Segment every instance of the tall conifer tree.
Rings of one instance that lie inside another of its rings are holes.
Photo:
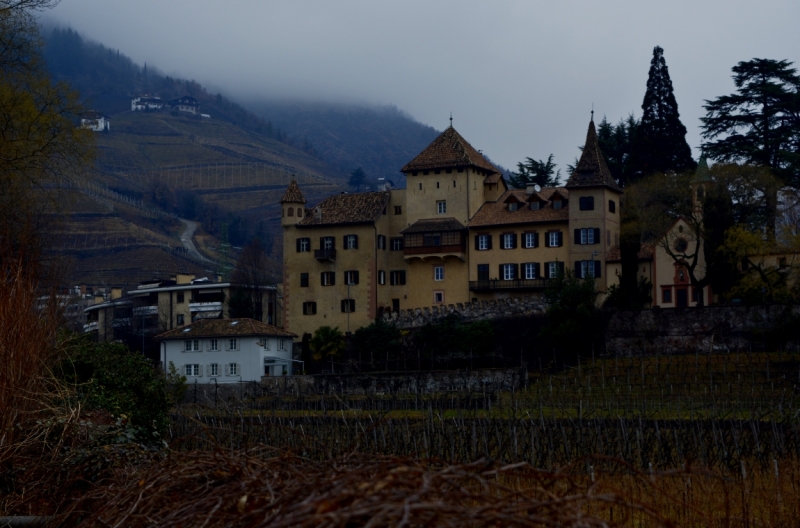
[[[627,165],[626,178],[628,182],[650,174],[662,172],[694,170],[697,163],[692,159],[691,150],[685,138],[687,132],[679,117],[678,106],[673,92],[673,88],[661,46],[656,46],[653,51],[646,92],[642,106],[643,114],[634,138],[630,161]]]

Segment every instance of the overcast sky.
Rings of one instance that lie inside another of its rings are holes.
[[[172,75],[196,80],[241,101],[256,97],[394,104],[421,122],[444,130],[452,110],[455,128],[476,147],[510,169],[525,157],[544,158],[551,152],[562,169],[574,160],[584,139],[592,104],[598,121],[605,115],[615,122],[633,111],[639,117],[653,46],[662,45],[689,143],[697,157],[703,100],[733,92],[730,67],[754,57],[800,61],[799,0],[724,1],[674,0],[648,3],[642,0],[551,1],[325,0],[308,1],[222,0],[63,0],[46,18],[70,25],[88,37]]]

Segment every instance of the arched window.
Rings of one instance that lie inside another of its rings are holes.
[[[297,210],[297,217],[301,217],[303,216],[302,213],[302,209],[298,207]]]
[[[288,207],[288,216],[290,217],[294,216],[294,208],[290,207],[289,209]]]

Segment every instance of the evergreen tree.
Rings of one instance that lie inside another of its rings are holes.
[[[702,144],[703,152],[711,158],[723,162],[741,162],[770,167],[786,183],[796,186],[800,185],[800,77],[791,62],[766,59],[753,59],[746,62],[741,62],[732,68],[734,82],[737,90],[735,94],[717,97],[703,105],[708,114],[702,119],[702,137],[708,141]]]
[[[625,119],[621,119],[616,125],[612,125],[604,116],[597,129],[598,143],[603,153],[611,174],[618,183],[622,184],[626,165],[629,160],[633,142],[634,135],[639,124],[638,120],[631,114]]]
[[[556,187],[559,183],[560,171],[555,170],[556,165],[553,161],[553,154],[550,154],[546,161],[537,160],[527,157],[525,161],[518,163],[518,172],[512,173],[508,180],[509,185],[514,188],[524,189],[527,184],[537,184],[543,187]]]
[[[358,191],[366,182],[367,177],[366,174],[361,167],[359,167],[350,173],[350,177],[347,184],[354,188]]]
[[[646,90],[642,106],[643,114],[634,138],[630,161],[627,165],[625,177],[626,183],[650,174],[668,172],[681,172],[694,169],[696,164],[691,155],[691,150],[685,138],[687,130],[680,120],[677,103],[673,92],[673,88],[661,46],[655,46],[653,53]]]

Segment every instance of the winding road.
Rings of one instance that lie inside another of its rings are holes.
[[[193,239],[193,235],[197,227],[198,223],[194,221],[179,218],[179,220],[185,224],[186,228],[180,236],[181,241],[183,245],[192,256],[197,259],[204,262],[214,262],[201,254],[195,245]]]

